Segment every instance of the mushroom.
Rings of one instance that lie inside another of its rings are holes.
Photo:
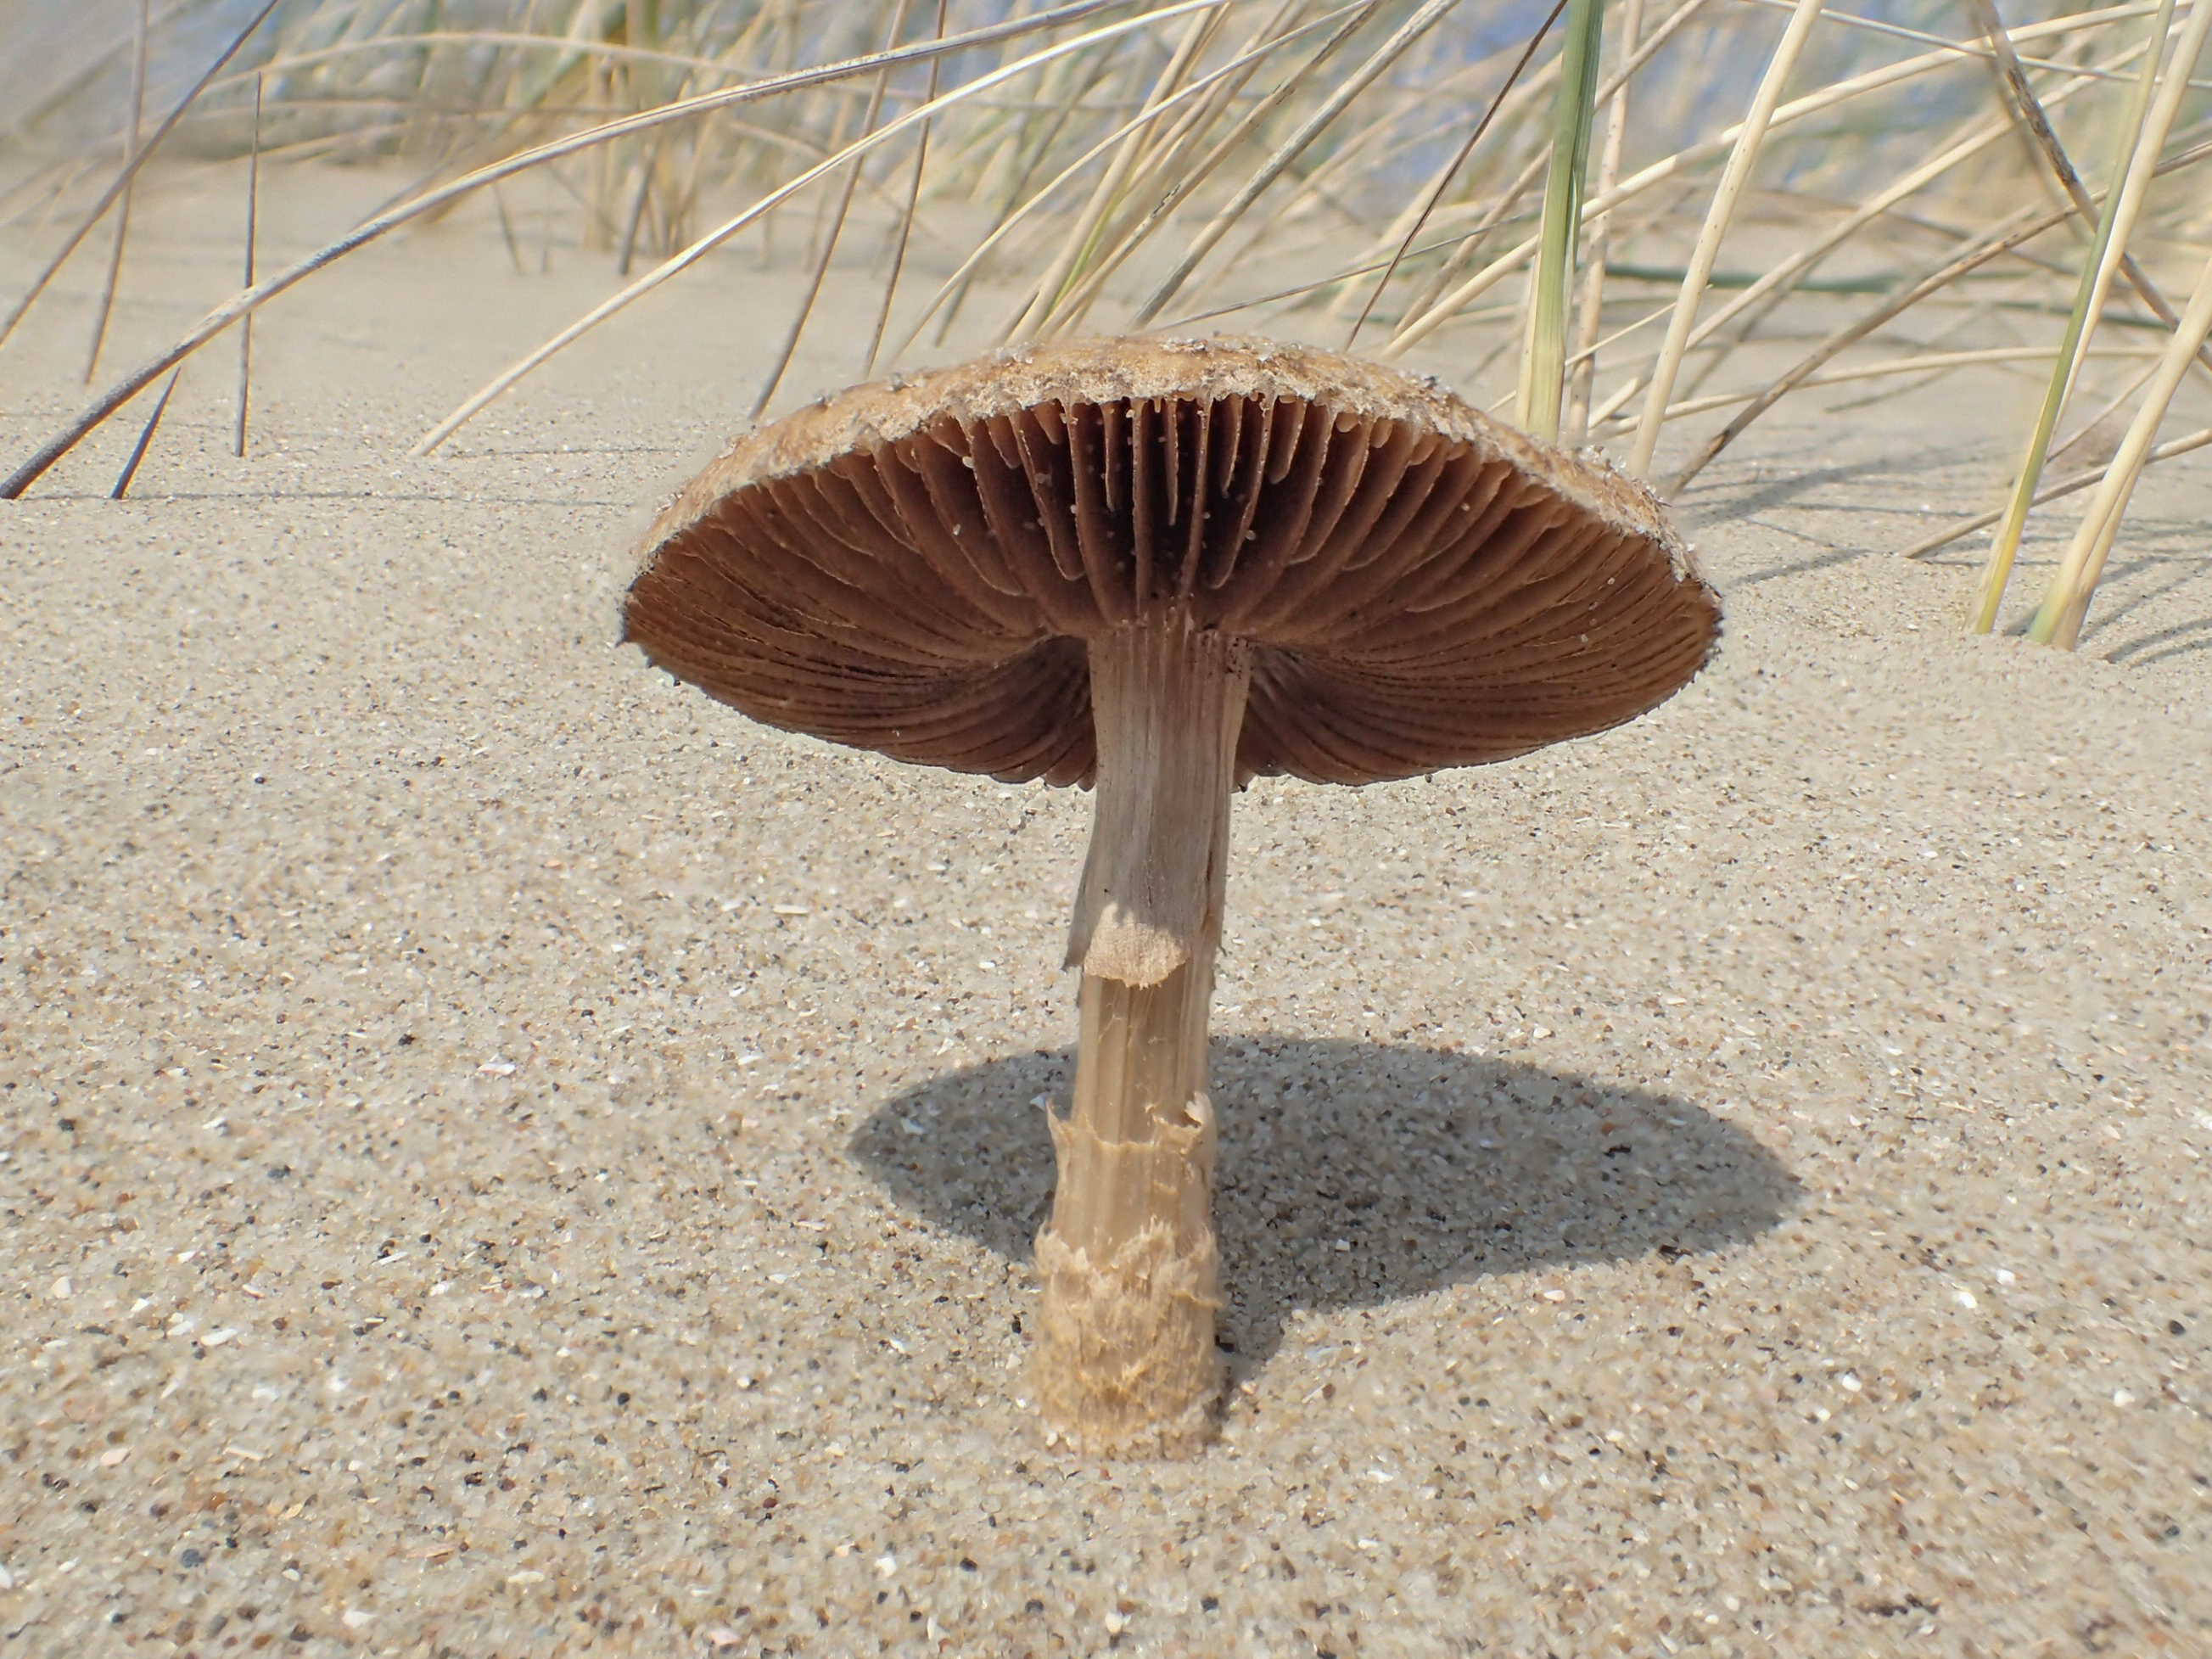
[[[1700,669],[1717,639],[1719,609],[1650,494],[1590,456],[1549,448],[1493,423],[1436,384],[1339,356],[1249,339],[1137,339],[1038,346],[840,393],[735,442],[658,517],[624,607],[625,633],[656,664],[761,722],[915,762],[1017,781],[1096,786],[1093,830],[1072,919],[1066,963],[1080,969],[1079,1054],[1071,1103],[1049,1113],[1060,1180],[1035,1255],[1042,1294],[1036,1376],[1048,1425],[1095,1449],[1179,1449],[1204,1437],[1222,1380],[1214,1338],[1219,1274],[1210,1209],[1217,1129],[1207,1092],[1208,1011],[1223,915],[1231,795],[1256,775],[1353,786],[1504,758],[1624,722],[1667,698]]]

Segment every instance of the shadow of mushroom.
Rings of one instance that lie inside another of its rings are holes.
[[[1681,1099],[1515,1063],[1421,1047],[1261,1035],[1215,1040],[1212,1097],[1221,1127],[1216,1218],[1226,1294],[1220,1329],[1237,1374],[1250,1375],[1275,1351],[1291,1311],[1375,1306],[1494,1273],[1728,1247],[1775,1226],[1796,1204],[1796,1182],[1772,1155],[1741,1130]],[[898,1205],[1012,1259],[1028,1260],[1054,1182],[1053,1154],[1039,1096],[1066,1102],[1073,1053],[1030,1051],[934,1078],[883,1104],[854,1134],[853,1153]]]

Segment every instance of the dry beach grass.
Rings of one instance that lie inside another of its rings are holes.
[[[1039,1097],[1062,1085],[1073,1015],[1058,944],[1087,812],[1080,798],[913,770],[751,726],[613,648],[614,600],[648,507],[709,453],[766,350],[747,305],[639,316],[586,347],[447,458],[410,461],[396,447],[451,395],[594,289],[589,267],[517,278],[488,215],[333,273],[332,304],[273,311],[259,344],[263,440],[235,463],[221,394],[186,386],[127,504],[104,499],[130,433],[109,432],[5,515],[0,985],[6,1109],[0,1627],[21,1652],[435,1651],[1146,1652],[2186,1652],[2212,1638],[2205,1218],[2212,833],[2201,477],[2151,475],[2139,548],[2075,656],[1954,634],[1974,564],[1889,561],[1931,500],[2002,467],[1938,398],[1761,428],[1684,506],[1730,618],[1718,664],[1650,720],[1528,761],[1358,793],[1265,782],[1239,800],[1216,1043],[1232,1393],[1219,1443],[1186,1464],[1087,1463],[1037,1444],[1023,1396],[1028,1249],[1050,1181]],[[220,261],[182,213],[145,233],[175,270]],[[141,295],[116,326],[160,338],[190,307]],[[60,394],[16,391],[10,443],[50,420]],[[1953,383],[1972,398],[2022,384],[1999,365]],[[89,317],[97,272],[61,302]]]
[[[125,501],[109,500],[162,380],[0,510],[0,1646],[22,1652],[1521,1654],[2188,1653],[2212,1647],[2212,1267],[2203,1251],[2212,1138],[2212,490],[2201,453],[2145,472],[2075,653],[2020,640],[2090,497],[2031,522],[1992,639],[1960,636],[1990,544],[1895,554],[2006,498],[2090,231],[1962,276],[1832,370],[1951,355],[1932,368],[1792,391],[1676,495],[1729,621],[1714,666],[1646,720],[1513,763],[1352,793],[1265,781],[1238,798],[1213,1046],[1230,1392],[1218,1443],[1188,1462],[1100,1462],[1039,1443],[1024,1381],[1052,1160],[1039,1100],[1066,1088],[1073,982],[1057,969],[1088,801],[896,765],[747,724],[615,647],[629,546],[774,381],[778,409],[856,376],[911,179],[897,150],[857,191],[846,260],[823,264],[837,184],[549,361],[424,458],[410,444],[715,216],[853,137],[873,78],[716,139],[532,174],[347,257],[256,318],[252,442],[234,458],[232,337],[189,360]],[[1141,219],[1090,172],[966,277],[960,264],[998,222],[1051,96],[1136,111],[1175,46],[1164,25],[1149,56],[1093,54],[932,140],[993,165],[990,210],[925,191],[886,356],[938,289],[963,296],[940,361],[1021,329],[1118,325],[1311,104],[1293,100],[1160,240],[1101,260]],[[106,241],[67,265],[0,356],[0,449],[13,465],[69,419],[99,330],[103,380],[173,343],[239,282],[251,76],[137,188],[110,317]],[[266,173],[260,269],[283,270],[483,139],[465,86],[319,75],[270,99],[271,157],[406,150],[406,163]],[[1673,404],[1753,395],[2020,207],[2068,210],[2016,145],[1869,228],[1741,344],[1684,360]],[[1314,301],[1225,318],[1336,347],[1413,222],[1403,184],[1375,224],[1339,211],[1408,154],[1404,96],[1226,240],[1190,311],[1320,282]],[[1601,323],[1592,409],[1625,454],[1711,187],[1618,210]],[[1517,398],[1519,267],[1416,338],[1421,307],[1484,270],[1416,253],[1361,337],[1488,402]],[[1777,119],[1788,183],[1747,196],[1695,326],[1840,222],[1869,187],[1790,131],[1897,139]],[[2052,474],[2105,465],[2168,337],[2106,325],[2060,429]],[[119,158],[63,155],[1,201],[0,293],[21,297]],[[1419,237],[1465,233],[1541,157],[1548,58]],[[2197,198],[2169,190],[2132,240],[2179,305],[2202,254]],[[612,25],[592,70],[538,88],[575,125],[673,94],[616,74]],[[2021,48],[2106,65],[2113,125],[2146,24],[2186,27],[2187,7]],[[1727,418],[1718,406],[1660,434],[1662,477]],[[2181,383],[2166,436],[2203,424],[2203,375]],[[2182,105],[2166,161],[2202,148],[2202,107]]]

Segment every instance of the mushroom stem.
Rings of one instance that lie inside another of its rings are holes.
[[[1079,1056],[1071,1109],[1051,1119],[1060,1173],[1053,1212],[1036,1245],[1042,1293],[1036,1379],[1048,1424],[1094,1449],[1182,1449],[1205,1437],[1221,1381],[1214,1337],[1218,1264],[1210,1213],[1216,1130],[1207,1092],[1208,1014],[1224,895],[1230,801],[1250,668],[1242,642],[1173,620],[1135,625],[1091,642],[1089,653],[1097,776],[1093,833],[1071,931],[1068,963],[1082,967]]]

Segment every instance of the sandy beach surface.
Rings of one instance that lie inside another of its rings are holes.
[[[0,520],[0,1654],[1125,1654],[1263,1656],[2212,1653],[2212,471],[2199,457],[2152,473],[2077,655],[1955,633],[1980,544],[1917,564],[1890,551],[1992,497],[2033,372],[1985,368],[1879,404],[1844,386],[1759,426],[1681,504],[1729,617],[1717,664],[1650,720],[1513,763],[1357,793],[1262,781],[1239,799],[1214,1050],[1231,1390],[1218,1444],[1186,1463],[1101,1462],[1043,1444],[1028,1399],[1029,1248],[1052,1184],[1042,1100],[1066,1087],[1074,986],[1059,964],[1088,799],[913,769],[762,728],[652,672],[614,637],[633,537],[738,424],[787,316],[793,283],[732,256],[593,337],[423,461],[408,446],[476,384],[605,293],[610,260],[564,247],[520,275],[485,214],[362,253],[276,305],[257,334],[253,449],[230,458],[231,346],[193,362],[127,502],[106,495],[143,417],[134,410]],[[123,367],[229,291],[237,238],[185,183],[144,201],[108,362]],[[0,439],[11,461],[77,401],[100,260],[85,256],[0,360]],[[856,279],[803,348],[786,404],[854,374],[873,291]],[[272,259],[398,182],[295,175]],[[2073,516],[2057,514],[2014,586],[2032,602]],[[46,244],[0,246],[0,289],[20,292]]]

